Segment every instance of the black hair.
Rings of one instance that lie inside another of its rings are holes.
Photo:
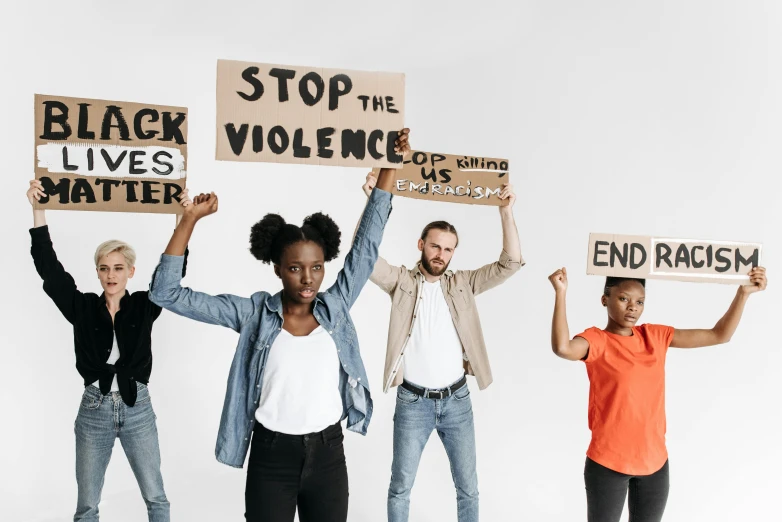
[[[609,297],[611,288],[619,285],[626,281],[633,281],[638,283],[645,288],[645,279],[619,277],[607,276],[604,288],[604,295]]]
[[[452,233],[456,236],[457,241],[456,245],[458,246],[458,233],[453,225],[445,221],[441,221],[432,222],[425,226],[421,234],[421,239],[425,241],[428,234],[430,230],[434,229],[441,230]]]
[[[283,251],[289,246],[300,241],[313,241],[321,247],[324,253],[324,261],[330,261],[338,257],[341,233],[337,225],[329,216],[322,213],[316,213],[305,218],[301,227],[287,223],[279,214],[267,214],[258,222],[252,226],[250,237],[250,251],[254,257],[264,263],[280,264]]]

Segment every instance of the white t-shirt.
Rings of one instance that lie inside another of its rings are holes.
[[[113,364],[119,359],[120,355],[117,342],[116,334],[114,334],[112,349],[106,364]],[[112,383],[110,391],[119,391],[118,385],[117,376],[115,373]],[[93,386],[100,388],[99,380],[93,383]]]
[[[260,402],[255,414],[256,420],[269,430],[287,434],[297,435],[319,432],[342,419],[343,407],[339,386],[340,364],[335,343],[331,336],[323,327],[319,326],[307,336],[294,336],[282,328],[270,349],[265,367]]]
[[[455,327],[439,281],[434,283],[424,281],[419,298],[418,310],[414,319],[413,329],[405,352],[404,369],[404,379],[412,383],[427,388],[443,388],[460,379],[464,374],[462,345]]]

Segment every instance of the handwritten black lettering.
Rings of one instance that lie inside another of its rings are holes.
[[[256,76],[259,72],[259,67],[249,67],[242,72],[242,78],[253,87],[253,91],[249,94],[246,94],[240,91],[236,91],[238,95],[247,101],[256,101],[261,98],[264,92],[264,87],[261,81]]]

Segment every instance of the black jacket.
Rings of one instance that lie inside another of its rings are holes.
[[[85,387],[99,380],[101,394],[109,393],[115,372],[122,400],[129,406],[135,405],[137,391],[136,382],[148,383],[152,368],[151,331],[153,323],[161,313],[161,308],[149,300],[147,291],[127,293],[122,298],[113,323],[103,294],[83,293],[77,289],[75,282],[57,259],[47,226],[30,229],[32,243],[31,252],[37,272],[43,280],[43,288],[65,317],[73,326],[77,369],[84,380]],[[120,356],[114,365],[106,364],[112,349],[115,332]]]

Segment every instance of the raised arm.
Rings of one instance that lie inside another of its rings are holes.
[[[399,282],[400,278],[407,269],[389,264],[384,258],[379,255],[370,276],[371,281],[387,293],[390,294],[395,290]]]
[[[387,293],[393,292],[397,285],[401,274],[404,269],[389,264],[383,257],[378,255],[372,272],[369,279]],[[372,171],[366,175],[366,180],[362,188],[368,199],[377,183],[377,179]],[[357,233],[360,220],[356,228]]]
[[[521,253],[518,231],[512,209],[516,199],[512,185],[504,184],[499,199],[509,199],[509,205],[499,207],[503,238],[503,248],[499,260],[475,270],[468,271],[469,280],[474,294],[477,295],[490,289],[500,284],[509,278],[523,266],[524,262]]]
[[[185,260],[184,253],[188,244],[196,223],[202,218],[216,212],[218,208],[218,200],[216,194],[200,194],[193,199],[193,203],[185,207],[182,218],[175,230],[153,276],[149,291],[149,297],[152,302],[177,314],[202,322],[224,326],[239,331],[243,323],[255,310],[254,302],[250,299],[226,294],[214,296],[181,286],[183,267]]]
[[[736,330],[741,319],[746,302],[751,294],[765,289],[767,285],[766,270],[762,267],[755,267],[749,272],[750,285],[743,285],[738,288],[735,296],[727,311],[712,329],[675,329],[672,341],[670,346],[677,348],[696,348],[721,344],[729,342]]]
[[[359,294],[372,272],[378,257],[378,250],[386,223],[391,211],[391,192],[394,180],[394,169],[382,168],[379,173],[375,188],[371,192],[355,233],[351,247],[345,259],[343,267],[338,274],[336,282],[328,290],[329,294],[340,296],[349,308],[354,304]],[[410,152],[409,139],[409,129],[402,129],[395,143],[395,151],[404,157]]]
[[[566,269],[563,267],[550,276],[549,280],[555,288],[555,304],[552,325],[551,343],[553,352],[560,357],[569,360],[581,360],[587,355],[589,347],[588,341],[580,336],[570,340],[569,329],[566,314],[566,293],[568,283]]]
[[[35,202],[40,200],[45,194],[43,187],[40,181],[36,179],[30,180],[27,195],[28,200],[33,208],[34,228],[39,228],[47,225],[45,214],[45,209],[35,209],[34,204]]]
[[[499,211],[502,225],[503,241],[503,250],[514,260],[521,261],[521,253],[519,236],[513,212],[513,208],[516,198],[512,185],[508,184],[504,184],[500,195],[500,199],[509,199],[509,205],[499,207]]]
[[[34,226],[30,231],[31,239],[31,252],[36,270],[43,281],[43,289],[52,300],[67,320],[72,323],[78,319],[78,315],[83,306],[84,294],[79,291],[73,278],[64,268],[57,258],[46,223],[45,210],[33,208]],[[26,194],[31,206],[44,195],[43,187],[39,180],[31,180]]]

